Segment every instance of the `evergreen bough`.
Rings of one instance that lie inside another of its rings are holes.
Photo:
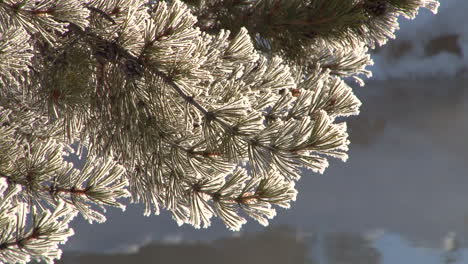
[[[394,37],[398,17],[414,18],[421,6],[436,12],[439,3],[435,0],[184,0],[153,1],[115,0],[0,0],[0,263],[25,263],[32,260],[51,262],[61,256],[58,246],[74,233],[68,224],[78,213],[90,222],[105,222],[104,209],[108,206],[124,208],[125,198],[146,205],[145,214],[159,213],[160,208],[170,211],[178,224],[188,223],[196,227],[209,227],[212,216],[218,216],[230,230],[239,230],[249,216],[265,226],[275,214],[275,206],[287,208],[296,197],[294,186],[303,168],[322,173],[328,164],[326,157],[347,158],[348,138],[343,117],[358,114],[360,103],[346,81],[354,79],[362,85],[362,78],[372,75],[365,67],[372,64],[368,51]],[[80,155],[87,150],[85,166],[77,169],[63,158],[72,154]]]

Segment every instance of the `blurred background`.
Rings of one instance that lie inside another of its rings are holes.
[[[433,15],[423,9],[415,21],[402,20],[396,40],[392,40],[373,54],[375,65],[370,68],[375,74],[363,87],[356,87],[356,93],[363,103],[360,116],[351,118],[349,125],[351,142],[348,162],[333,160],[323,175],[306,173],[298,184],[299,196],[290,210],[279,210],[267,229],[251,221],[241,232],[230,232],[218,221],[209,229],[196,230],[189,226],[179,227],[166,212],[159,216],[143,217],[143,208],[133,205],[128,207],[126,212],[108,210],[106,223],[90,225],[81,219],[72,222],[76,233],[64,247],[64,255],[59,263],[206,263],[250,263],[366,264],[468,264],[468,94],[467,90],[468,80],[468,1],[456,0],[442,0],[438,15]]]

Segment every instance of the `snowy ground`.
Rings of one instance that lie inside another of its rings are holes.
[[[375,64],[371,69],[374,73],[373,79],[382,80],[400,78],[424,78],[428,76],[439,77],[453,77],[467,72],[468,66],[468,30],[466,13],[468,9],[468,1],[458,0],[442,0],[438,14],[434,16],[431,12],[423,9],[415,20],[400,19],[401,29],[396,33],[397,39],[392,41],[379,50],[377,55],[373,57]],[[446,45],[440,45],[442,40]]]

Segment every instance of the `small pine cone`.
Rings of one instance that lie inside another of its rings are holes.
[[[296,88],[294,88],[290,90],[293,97],[299,97],[301,94],[301,90]]]
[[[383,0],[371,1],[369,0],[365,2],[364,7],[367,12],[371,15],[377,17],[379,17],[385,15],[388,11],[390,6],[389,5],[387,1]]]

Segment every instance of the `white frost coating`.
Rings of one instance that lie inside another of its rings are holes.
[[[440,5],[441,4],[437,1],[433,0],[423,0],[424,6],[425,7],[431,11],[435,14],[439,13],[438,12],[438,9]]]
[[[6,190],[8,186],[7,182],[5,178],[0,178],[0,197],[3,197],[3,194],[5,190]]]

